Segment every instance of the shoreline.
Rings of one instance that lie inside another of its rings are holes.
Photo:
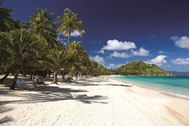
[[[145,86],[141,86],[133,84],[128,84],[132,87],[131,88],[132,91],[149,97],[150,94],[150,97],[157,98],[161,101],[163,100],[164,102],[162,103],[166,108],[169,112],[173,112],[170,114],[174,115],[178,115],[177,117],[179,117],[179,115],[184,118],[187,120],[189,120],[189,96],[188,98],[186,97],[180,96],[177,94],[172,94],[155,89],[150,87],[150,88]],[[123,83],[127,85],[127,83],[130,83],[130,81],[123,81],[112,77],[109,79]]]
[[[118,81],[125,83],[132,83],[130,84],[138,87],[139,87],[148,89],[153,90],[165,95],[173,97],[181,98],[189,100],[189,95],[182,94],[178,93],[176,93],[162,89],[154,87],[148,86],[141,84],[136,84],[133,82],[129,80],[121,80],[113,77],[117,77],[121,75],[111,75],[111,78]],[[139,81],[138,83],[140,83]]]

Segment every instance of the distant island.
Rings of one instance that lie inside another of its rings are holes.
[[[145,63],[141,61],[135,61],[130,63],[129,63],[125,65],[123,65],[116,70],[115,69],[115,74],[130,75],[134,75],[149,76],[171,76],[174,74],[170,72],[168,72],[162,69],[156,65],[155,64],[151,64]]]

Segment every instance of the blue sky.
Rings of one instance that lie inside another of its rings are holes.
[[[78,13],[80,18],[84,21],[85,27],[85,35],[81,38],[77,37],[77,32],[73,33],[72,40],[76,39],[81,41],[87,50],[92,59],[102,63],[107,67],[115,68],[123,64],[133,61],[142,61],[156,64],[166,70],[184,71],[188,71],[189,57],[189,19],[188,0],[141,0],[143,1],[135,0],[78,0],[76,1],[70,0],[3,0],[3,6],[11,8],[14,10],[13,17],[21,20],[24,22],[35,12],[36,8],[47,8],[51,12],[55,13],[55,17],[63,14],[63,10],[67,7]]]

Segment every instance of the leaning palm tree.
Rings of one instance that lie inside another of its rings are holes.
[[[60,25],[57,30],[57,32],[61,33],[68,38],[67,42],[71,41],[69,40],[72,32],[76,31],[80,33],[80,36],[82,36],[84,32],[84,27],[83,22],[79,19],[77,14],[71,10],[67,8],[64,11],[64,15],[59,17],[58,17],[57,21],[58,25],[59,23]]]

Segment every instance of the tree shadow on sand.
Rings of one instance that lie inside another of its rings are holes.
[[[15,120],[11,117],[7,116],[0,118],[0,124],[6,123],[12,121],[13,121]]]
[[[117,86],[115,87],[119,86],[126,87],[130,87],[133,85],[123,84],[106,84],[92,83],[84,81],[77,81],[75,82],[70,84],[70,86]]]
[[[15,121],[14,120],[12,117],[8,116],[0,116],[0,124],[6,123],[11,121]],[[12,108],[3,106],[1,104],[0,109],[0,114],[3,114],[9,111],[14,110]]]
[[[75,100],[86,104],[99,103],[103,104],[107,104],[107,102],[101,100],[106,100],[107,98],[107,97],[99,95],[94,95],[90,96],[86,94],[87,92],[86,90],[82,90],[67,88],[62,88],[50,86],[43,86],[45,87],[41,87],[38,89],[31,90],[33,89],[31,89],[24,93],[17,95],[18,96],[16,97],[21,97],[25,99],[18,100],[0,101],[0,105],[3,105],[13,103],[25,104],[30,103],[48,102],[62,101],[67,100]],[[38,93],[30,93],[30,91],[34,91],[34,90]],[[9,95],[16,95],[17,94],[12,93]],[[10,94],[8,92],[6,95],[8,95]]]

